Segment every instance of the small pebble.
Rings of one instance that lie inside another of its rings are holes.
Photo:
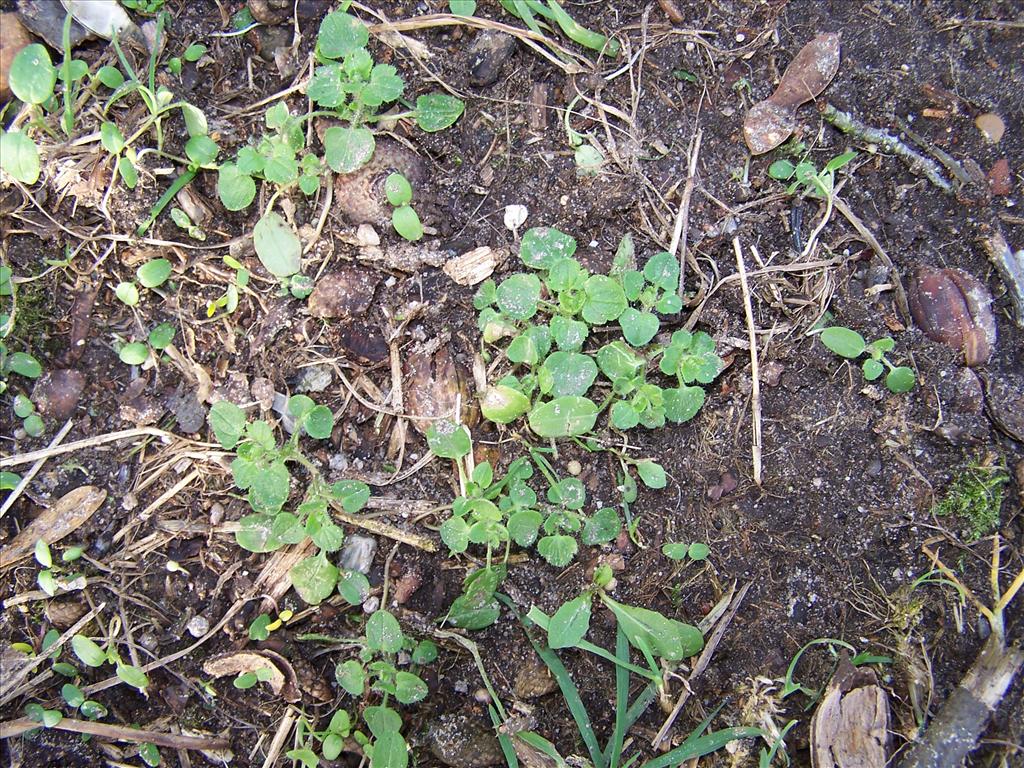
[[[998,115],[994,113],[985,113],[978,116],[975,121],[976,126],[987,140],[992,143],[998,143],[1002,138],[1005,132],[1005,124],[1002,118]]]
[[[380,606],[380,598],[376,596],[370,596],[362,605],[362,610],[367,614],[373,614]]]
[[[186,628],[190,635],[195,638],[199,638],[207,634],[209,630],[209,620],[202,616],[194,616],[188,623]]]
[[[567,465],[567,470],[571,476],[578,476],[582,471],[582,466],[580,462],[574,459],[569,461]]]

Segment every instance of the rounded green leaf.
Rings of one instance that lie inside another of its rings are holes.
[[[220,400],[211,406],[208,417],[208,421],[217,440],[223,448],[230,450],[234,449],[243,432],[247,420],[245,412],[238,406],[226,400]]]
[[[679,388],[663,390],[664,408],[666,418],[675,423],[683,423],[693,418],[703,405],[705,398],[705,391],[700,386],[684,386]]]
[[[902,366],[892,369],[886,378],[886,385],[889,390],[894,393],[903,393],[909,391],[914,387],[916,378],[913,370],[908,367]]]
[[[632,379],[638,376],[645,366],[647,362],[627,345],[619,340],[601,348],[597,353],[596,357],[599,368],[613,382],[619,379]]]
[[[371,131],[361,127],[356,128],[336,126],[327,129],[323,138],[326,162],[337,173],[352,173],[370,161],[374,153],[375,147],[375,140]]]
[[[139,281],[144,287],[152,289],[160,286],[167,280],[172,271],[172,264],[166,259],[162,258],[158,258],[149,261],[138,268],[136,274]]]
[[[398,653],[402,648],[404,638],[398,621],[389,611],[381,609],[372,614],[366,624],[366,631],[367,647],[373,650],[389,653]]]
[[[141,691],[145,691],[149,683],[148,677],[140,668],[126,664],[118,664],[116,667],[116,673],[117,677],[127,684]]]
[[[638,461],[636,465],[637,472],[643,482],[648,488],[655,489],[661,489],[667,486],[667,477],[664,469],[660,464],[649,459]]]
[[[346,512],[353,514],[357,513],[365,506],[371,495],[370,488],[366,483],[356,480],[342,480],[333,484],[331,488],[332,497],[341,503]]]
[[[89,638],[83,635],[74,635],[71,641],[72,649],[76,656],[86,665],[90,667],[101,667],[107,660],[107,655],[96,643]]]
[[[395,209],[392,214],[392,223],[396,231],[402,237],[406,240],[413,242],[422,238],[424,234],[423,226],[416,211],[410,205],[404,205]]]
[[[186,142],[185,149],[186,155],[195,165],[200,166],[212,164],[216,159],[219,149],[218,145],[208,135],[198,135],[192,137]]]
[[[436,644],[429,640],[421,640],[416,646],[412,654],[412,663],[419,665],[424,665],[433,663],[438,658],[438,649]]]
[[[325,17],[321,23],[317,40],[317,47],[320,54],[327,58],[334,59],[341,58],[358,49],[366,46],[369,40],[369,31],[365,24],[355,17],[349,14],[341,12],[332,12]]]
[[[873,381],[880,377],[884,371],[884,367],[882,363],[872,358],[864,360],[862,367],[864,378],[869,381]]]
[[[428,688],[425,682],[421,678],[414,674],[406,671],[397,671],[395,678],[395,697],[400,703],[408,705],[418,702],[425,698],[428,692]]]
[[[571,395],[581,396],[586,394],[595,381],[598,371],[597,363],[588,355],[577,352],[557,351],[548,356],[538,372],[538,381],[541,392],[556,397]]]
[[[520,247],[520,257],[524,264],[535,269],[549,269],[557,260],[572,257],[576,250],[577,244],[574,238],[556,229],[549,227],[536,227],[528,230],[524,233]]]
[[[39,378],[42,374],[42,367],[36,358],[29,354],[22,352],[15,352],[9,356],[6,362],[6,367],[8,371],[31,379]]]
[[[467,428],[450,420],[442,420],[436,422],[429,427],[426,434],[428,445],[433,453],[441,458],[458,459],[468,454],[471,449],[471,441],[469,432]]]
[[[317,605],[332,594],[336,586],[339,572],[337,567],[328,561],[325,556],[320,555],[305,558],[290,569],[290,577],[293,585],[300,596],[307,604]]]
[[[644,266],[643,273],[647,281],[665,291],[675,292],[678,288],[679,274],[679,260],[668,252],[662,251],[652,256]]]
[[[614,540],[619,534],[622,525],[621,520],[616,510],[610,507],[603,507],[593,514],[585,523],[581,537],[584,544],[591,546],[603,544]]]
[[[530,400],[525,395],[509,386],[501,385],[488,387],[480,401],[481,411],[484,417],[493,422],[503,424],[510,423],[528,411],[530,407]]]
[[[537,311],[537,306],[541,296],[541,284],[539,279],[535,274],[514,274],[507,278],[498,286],[496,296],[497,304],[501,311],[513,319],[526,320],[534,316]]]
[[[469,526],[462,517],[452,516],[442,524],[439,531],[442,540],[449,549],[451,553],[456,554],[465,552],[469,544]]]
[[[689,545],[681,542],[666,542],[662,548],[662,553],[667,557],[673,560],[681,560],[686,559],[688,551]]]
[[[516,512],[509,516],[506,528],[512,539],[521,547],[529,547],[535,542],[541,525],[543,521],[543,517],[540,512],[532,509],[525,509]]]
[[[562,535],[544,536],[537,544],[537,550],[548,563],[559,568],[564,567],[570,563],[578,550],[578,544],[573,536]]]
[[[149,355],[149,348],[145,343],[135,342],[124,345],[119,352],[119,357],[121,361],[128,365],[140,365],[146,362]]]
[[[326,439],[330,437],[334,427],[334,416],[330,409],[322,405],[317,405],[311,409],[305,417],[303,424],[304,429],[309,436],[315,439]]]
[[[618,401],[612,404],[610,412],[610,420],[613,427],[620,430],[628,430],[638,425],[640,421],[640,415],[631,404],[625,401]]]
[[[19,131],[0,132],[0,168],[12,177],[22,183],[30,185],[36,183],[40,175],[41,167],[38,149],[33,141],[27,136]]]
[[[370,591],[370,587],[369,582],[365,575],[356,571],[343,571],[339,577],[338,582],[338,591],[342,598],[352,605],[360,605],[368,598]]]
[[[850,359],[855,359],[863,353],[866,347],[866,343],[863,337],[855,331],[844,327],[828,327],[821,332],[820,337],[823,344],[829,349],[840,356]]]
[[[691,560],[698,561],[706,560],[710,553],[710,549],[707,544],[700,542],[695,542],[690,544],[687,551],[687,555]]]
[[[356,696],[362,696],[364,692],[365,686],[366,672],[360,662],[354,659],[349,659],[335,666],[335,678],[341,688],[351,695]]]
[[[162,323],[151,330],[148,339],[150,346],[157,350],[162,350],[167,348],[173,341],[176,331],[175,327],[170,323]]]
[[[416,102],[416,121],[421,130],[428,132],[434,132],[442,130],[454,124],[463,113],[466,105],[459,99],[446,93],[433,93],[419,96]]]
[[[53,65],[47,50],[42,44],[35,43],[26,46],[16,55],[10,65],[8,76],[11,90],[18,99],[29,104],[41,104],[51,96],[57,79],[57,72]]]
[[[529,423],[532,430],[542,438],[577,436],[585,434],[593,428],[599,411],[595,403],[583,397],[575,396],[565,396],[537,406],[529,414]]]
[[[124,77],[120,71],[115,67],[109,65],[105,65],[98,70],[95,77],[105,86],[111,89],[115,89],[121,86],[124,82]]]
[[[218,193],[225,208],[231,211],[237,211],[242,210],[249,206],[255,198],[256,188],[255,182],[251,176],[242,172],[234,163],[226,163],[219,168],[218,175]]]
[[[589,328],[586,323],[568,318],[561,315],[555,315],[549,323],[552,339],[560,350],[569,351],[580,351],[589,334]]]
[[[582,312],[583,319],[592,325],[600,325],[617,320],[627,306],[627,301],[620,283],[605,275],[592,275],[587,280],[584,287],[586,297]]]
[[[657,333],[660,327],[660,322],[657,316],[651,312],[641,311],[631,307],[627,307],[618,318],[624,337],[632,346],[643,346],[650,342]]]
[[[254,228],[253,239],[255,250],[261,262],[270,273],[278,277],[287,277],[300,271],[301,265],[301,242],[289,224],[277,212],[270,212],[258,221]]]
[[[397,207],[408,205],[412,198],[412,187],[406,178],[401,173],[393,172],[385,179],[384,189],[386,197],[391,205]]]
[[[137,305],[140,297],[137,286],[132,282],[121,282],[115,288],[115,294],[118,299],[128,306],[133,307]]]

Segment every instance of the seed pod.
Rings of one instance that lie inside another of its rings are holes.
[[[957,269],[939,269],[923,265],[918,270],[908,290],[909,307],[916,323],[929,338],[963,351],[966,365],[974,366],[986,363],[991,355],[996,341],[996,325],[990,306],[992,299],[985,285],[969,274]]]

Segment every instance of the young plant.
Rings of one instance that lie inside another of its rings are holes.
[[[484,281],[473,300],[484,342],[492,346],[511,338],[503,352],[513,369],[488,388],[482,397],[481,412],[489,420],[507,425],[525,414],[531,429],[542,439],[583,435],[592,430],[600,413],[609,408],[612,427],[625,430],[640,425],[654,429],[668,422],[682,423],[694,417],[705,399],[701,384],[710,383],[724,367],[708,334],[677,331],[668,346],[652,344],[662,325],[659,316],[680,311],[678,262],[667,251],[653,255],[641,271],[634,268],[632,239],[622,239],[610,275],[591,274],[574,259],[576,240],[555,229],[544,227],[528,230],[521,239],[520,258],[533,272],[514,274],[498,285],[492,280]],[[594,327],[617,323],[622,339],[609,341],[597,349],[587,345]],[[648,379],[652,363],[660,357],[659,369],[679,385],[665,388]],[[599,405],[592,390],[601,390]]]
[[[602,565],[595,572],[593,585],[580,596],[564,604],[550,618],[534,605],[525,617],[515,613],[524,626],[528,639],[557,682],[589,755],[591,765],[597,768],[615,768],[637,764],[639,753],[626,760],[624,744],[627,732],[657,697],[664,675],[655,658],[671,666],[701,651],[704,639],[697,628],[668,618],[655,611],[619,603],[606,594],[612,585],[611,570]],[[576,685],[554,649],[579,648],[615,664],[614,726],[608,741],[602,747]],[[667,768],[716,751],[737,739],[763,737],[763,732],[756,728],[726,728],[704,735],[717,709],[679,745],[660,756],[641,764],[639,768]],[[615,653],[586,640],[595,598],[611,611],[617,621]],[[546,756],[555,766],[568,765],[550,742],[532,731],[519,731],[512,735],[529,749]],[[629,700],[630,673],[640,676],[646,683],[631,704]],[[632,664],[630,647],[640,652],[649,668]],[[529,630],[535,626],[545,633],[547,642],[538,642]],[[515,612],[515,605],[503,595],[498,598]]]
[[[245,291],[249,281],[250,273],[242,264],[229,255],[223,255],[223,260],[225,265],[234,271],[234,277],[221,296],[207,304],[207,317],[213,317],[219,309],[223,309],[226,314],[232,314],[237,308],[241,291]]]
[[[49,546],[41,539],[36,542],[34,550],[34,557],[42,569],[37,576],[37,583],[42,591],[52,598],[59,590],[81,589],[81,573],[65,573],[62,565],[54,562]],[[82,546],[68,547],[62,554],[61,563],[65,564],[73,563],[79,559],[84,551]]]
[[[856,360],[866,353],[870,356],[862,362],[863,377],[868,381],[875,381],[888,369],[885,381],[886,386],[892,393],[904,393],[910,391],[915,383],[914,369],[904,366],[894,366],[885,355],[894,349],[895,343],[891,337],[884,337],[868,344],[860,334],[848,328],[837,326],[830,326],[821,331],[820,337],[823,344],[834,353],[850,360]]]
[[[151,359],[155,361],[159,359],[160,353],[172,344],[176,333],[175,327],[171,323],[165,322],[157,325],[149,332],[145,342],[137,341],[122,344],[118,351],[119,359],[127,365],[144,365]]]
[[[316,605],[331,595],[335,588],[349,603],[360,604],[369,592],[369,583],[361,573],[339,569],[327,556],[341,548],[345,534],[330,514],[332,505],[349,514],[358,513],[370,497],[369,487],[360,481],[344,480],[329,485],[300,448],[301,435],[320,440],[329,438],[334,426],[334,417],[330,410],[304,395],[295,395],[287,401],[285,419],[292,429],[291,436],[283,445],[279,445],[271,424],[261,420],[249,422],[244,411],[229,401],[219,401],[212,406],[208,418],[215,437],[223,448],[237,451],[231,466],[235,486],[247,492],[247,500],[254,513],[242,518],[236,542],[250,552],[271,552],[289,544],[298,544],[310,538],[318,549],[317,553],[302,560],[290,570],[292,585],[305,602]],[[303,497],[293,511],[285,511],[291,492],[292,478],[289,467],[292,463],[301,466],[308,474]]]
[[[422,238],[424,233],[418,214],[410,205],[413,192],[410,184],[406,178],[399,173],[395,172],[389,175],[385,181],[384,188],[385,194],[389,202],[394,208],[392,215],[392,224],[396,231],[405,239],[411,241],[416,241]]]
[[[246,209],[255,198],[257,179],[276,185],[275,199],[296,185],[306,196],[317,192],[325,166],[337,174],[355,173],[373,159],[376,143],[372,126],[381,119],[388,105],[400,100],[406,85],[393,65],[375,62],[367,49],[370,29],[358,18],[348,13],[351,0],[343,0],[338,10],[329,13],[319,26],[315,52],[317,64],[307,90],[307,97],[320,109],[293,116],[282,101],[266,110],[265,120],[268,131],[255,145],[241,148],[234,161],[223,164],[219,169],[218,190],[223,206],[234,211]],[[464,112],[464,102],[443,92],[418,96],[415,107],[388,119],[413,118],[421,129],[431,133],[451,126]],[[412,189],[405,195],[398,195],[394,220],[396,231],[411,241],[423,236],[416,212],[408,205]],[[322,139],[324,154],[322,159],[306,147],[305,122],[314,118],[325,118],[341,122],[325,129]],[[272,200],[263,218],[271,215]]]
[[[12,270],[4,264],[0,269],[0,299],[4,299],[4,305],[0,313],[0,394],[6,393],[10,387],[10,376],[16,375],[29,379],[38,379],[44,370],[38,360],[31,354],[19,351],[11,351],[8,347],[6,341],[14,329],[16,313],[16,286]],[[33,437],[41,435],[45,431],[45,426],[29,397],[22,393],[17,393],[13,400],[13,409],[17,418],[21,419],[26,433]],[[6,305],[9,300],[9,311]]]
[[[583,27],[568,14],[557,0],[499,0],[507,12],[522,20],[530,30],[543,37],[544,30],[557,26],[566,37],[584,47],[613,56],[617,56],[620,48],[618,41]]]
[[[784,159],[773,162],[768,170],[769,176],[779,181],[791,182],[786,192],[792,195],[802,188],[803,194],[825,200],[832,196],[835,185],[835,173],[856,158],[858,152],[850,151],[832,158],[819,172],[812,163],[805,160],[794,165],[791,161]]]

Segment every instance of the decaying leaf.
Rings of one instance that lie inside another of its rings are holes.
[[[811,728],[811,753],[813,768],[882,768],[886,765],[889,718],[889,706],[886,692],[876,683],[874,674],[868,670],[855,669],[844,654],[812,721]]]
[[[929,338],[962,351],[966,365],[974,366],[986,363],[992,354],[997,338],[995,319],[991,309],[992,298],[985,284],[965,271],[951,268],[943,269],[922,265],[918,269],[908,287],[909,307],[915,322]]]
[[[493,273],[500,260],[499,255],[488,246],[482,246],[447,261],[443,266],[443,270],[455,283],[465,286],[475,285],[490,277]]]
[[[98,510],[108,496],[106,490],[93,486],[82,486],[67,493],[44,511],[15,537],[0,553],[0,570],[8,569],[30,556],[37,541],[41,539],[50,545],[60,540],[80,527]]]
[[[253,673],[265,669],[269,671],[271,677],[266,681],[275,695],[279,695],[286,701],[290,703],[298,702],[301,698],[297,684],[296,675],[292,665],[281,655],[269,650],[230,652],[212,657],[203,664],[203,673],[215,678],[246,673]]]
[[[463,423],[467,423],[472,403],[465,373],[455,360],[447,343],[442,343],[437,346],[430,344],[408,355],[405,361],[403,384],[406,412],[410,415],[413,425],[424,434],[431,424],[431,417],[453,417],[460,399],[461,403]]]
[[[374,270],[363,267],[343,267],[338,270],[321,277],[308,300],[309,311],[313,316],[328,319],[357,317],[364,314],[373,302],[374,294],[382,276]]]
[[[796,110],[803,104],[821,94],[837,73],[840,60],[840,39],[838,34],[826,33],[818,35],[801,49],[785,71],[775,92],[767,99],[755,105],[747,112],[744,122],[744,138],[751,152],[756,155],[770,151],[786,141],[796,127]]]

